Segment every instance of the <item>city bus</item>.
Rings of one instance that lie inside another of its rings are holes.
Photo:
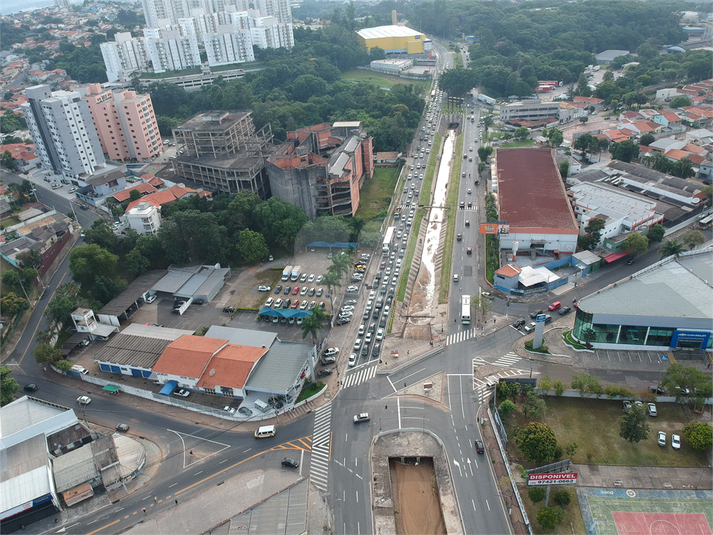
[[[471,324],[471,299],[469,295],[462,295],[462,324]]]
[[[699,220],[698,225],[699,229],[705,229],[710,228],[713,224],[713,213]]]

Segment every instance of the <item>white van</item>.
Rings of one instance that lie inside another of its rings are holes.
[[[259,399],[254,402],[254,406],[263,412],[267,412],[271,410],[271,407],[266,403]]]
[[[88,374],[88,370],[82,366],[78,365],[73,365],[71,368],[72,371],[82,374]]]
[[[254,434],[255,438],[264,438],[271,437],[275,435],[275,425],[269,425],[267,426],[262,426],[257,429]]]

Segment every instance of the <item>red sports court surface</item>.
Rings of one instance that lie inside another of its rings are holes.
[[[621,512],[611,511],[619,535],[711,535],[711,530],[705,515],[701,513],[673,513]]]

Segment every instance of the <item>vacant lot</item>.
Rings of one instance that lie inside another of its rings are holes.
[[[361,69],[355,69],[342,73],[341,78],[348,81],[365,82],[378,87],[391,88],[400,84],[412,84],[418,88],[418,92],[422,93],[428,85],[426,82],[418,82],[399,77]]]
[[[556,487],[551,488],[550,498],[548,504],[549,507],[559,507],[563,509],[566,515],[562,522],[557,525],[553,531],[543,529],[538,523],[536,519],[537,512],[545,503],[545,501],[534,503],[530,500],[528,494],[528,487],[526,483],[517,482],[518,488],[529,519],[533,528],[534,533],[538,534],[551,533],[557,535],[571,535],[572,532],[583,535],[586,531],[582,517],[576,492],[574,486],[569,486],[565,487],[570,491],[571,501],[568,505],[563,507],[557,504],[554,499],[555,492],[560,489]]]
[[[535,144],[535,139],[526,139],[524,140],[516,141],[500,145],[500,148],[514,148],[529,147]]]
[[[376,218],[383,220],[386,216],[389,205],[394,194],[394,190],[399,176],[399,169],[395,167],[387,168],[376,168],[372,179],[366,180],[360,192],[360,203],[356,216],[361,218],[368,222]]]
[[[564,448],[573,442],[578,446],[575,454],[571,458],[574,463],[589,464],[603,464],[633,466],[708,466],[705,453],[692,450],[681,431],[694,414],[674,403],[657,404],[658,418],[647,417],[650,430],[649,438],[638,443],[632,443],[620,437],[617,419],[623,414],[622,402],[604,399],[596,400],[589,399],[546,397],[547,412],[535,421],[546,423],[554,430],[558,443]],[[530,420],[522,413],[518,403],[518,410],[509,415],[506,422],[506,428],[511,438],[507,449],[513,462],[524,462],[511,432],[516,428],[526,426]],[[670,445],[671,433],[680,434],[683,445],[680,450],[674,450]],[[667,447],[657,446],[656,434],[660,430],[668,434]]]
[[[275,297],[274,291],[268,292],[258,292],[258,286],[263,285],[268,285],[274,290],[275,286],[281,283],[282,267],[276,269],[255,267],[251,269],[246,270],[240,274],[240,282],[236,287],[235,293],[229,300],[229,304],[238,308],[258,310],[264,301],[270,296]]]
[[[390,459],[392,486],[394,490],[394,509],[397,534],[410,535],[442,534],[446,532],[445,525],[441,511],[439,497],[433,465],[431,460],[422,458],[422,462],[418,465],[404,464]]]

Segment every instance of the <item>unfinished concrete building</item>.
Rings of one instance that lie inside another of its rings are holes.
[[[361,122],[339,122],[331,126],[327,123],[311,126],[288,133],[288,138],[268,160],[266,164],[272,195],[302,208],[310,219],[325,215],[354,216],[359,206],[359,191],[365,179],[373,177],[373,158],[372,139],[364,132]]]
[[[232,110],[198,113],[172,130],[178,154],[174,161],[175,172],[180,176],[194,181],[213,191],[235,193],[245,190],[255,192],[264,200],[270,196],[269,182],[265,170],[265,159],[273,153],[271,125],[267,124],[257,132],[251,117],[251,111],[238,111]]]

